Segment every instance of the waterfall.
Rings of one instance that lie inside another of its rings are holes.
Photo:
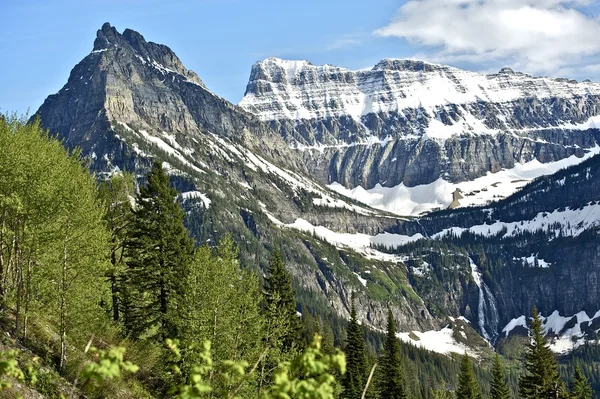
[[[482,279],[482,276],[473,260],[469,258],[471,274],[479,290],[478,311],[478,323],[482,335],[488,342],[493,342],[497,336],[497,331],[499,320],[496,301],[489,288]],[[491,336],[488,332],[487,327],[492,331]],[[487,316],[489,316],[489,320],[485,321]]]
[[[497,307],[496,300],[488,286],[484,282],[483,284],[484,292],[486,296],[486,302],[488,305],[488,313],[489,317],[488,324],[493,340],[490,342],[494,343],[498,335],[499,316]]]

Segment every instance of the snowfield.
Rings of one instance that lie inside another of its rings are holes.
[[[396,255],[384,253],[371,248],[371,245],[382,245],[386,247],[391,248],[421,239],[423,236],[418,233],[412,236],[384,233],[372,236],[366,234],[358,233],[353,234],[347,233],[339,233],[322,226],[315,226],[303,219],[299,218],[293,223],[285,225],[286,227],[298,230],[309,234],[313,234],[319,238],[339,248],[348,248],[362,254],[368,258],[391,262],[398,262],[403,259]]]
[[[394,187],[384,187],[378,184],[373,188],[367,190],[359,186],[352,189],[348,189],[336,182],[328,186],[332,190],[374,208],[399,215],[414,216],[437,209],[445,209],[452,203],[453,193],[459,188],[463,197],[459,202],[461,207],[485,205],[493,201],[505,198],[516,192],[532,180],[538,177],[555,173],[564,168],[581,163],[593,156],[600,153],[600,146],[596,145],[580,158],[573,156],[552,163],[542,163],[537,160],[522,164],[517,163],[513,168],[491,173],[468,182],[451,183],[441,178],[429,184],[407,187],[402,183]]]
[[[567,353],[577,348],[582,345],[587,341],[594,341],[594,339],[586,338],[586,332],[594,335],[600,331],[600,328],[593,331],[589,331],[589,327],[594,320],[600,318],[600,311],[596,312],[591,318],[584,310],[572,316],[561,316],[558,311],[555,311],[547,317],[540,315],[542,321],[545,334],[550,336],[550,349],[556,353]],[[526,328],[527,324],[527,318],[523,314],[522,316],[512,319],[502,330],[506,337],[518,326]],[[572,327],[566,328],[567,324],[572,325]],[[587,327],[588,331],[584,331]]]

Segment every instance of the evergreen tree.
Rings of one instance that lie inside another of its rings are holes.
[[[490,395],[491,399],[509,399],[511,396],[510,391],[506,382],[505,372],[498,354],[496,354],[493,365],[491,375],[492,380],[491,385]]]
[[[456,399],[481,399],[482,397],[481,391],[475,376],[472,363],[466,351],[461,360],[460,371],[458,382],[458,387],[456,391]]]
[[[301,319],[297,316],[295,294],[292,285],[292,278],[285,268],[279,249],[275,249],[272,254],[267,275],[265,278],[265,300],[267,312],[266,317],[277,321],[277,327],[280,334],[279,338],[283,352],[291,351],[294,347],[297,349],[304,346],[302,336],[303,328]]]
[[[132,201],[135,194],[135,176],[128,173],[117,173],[101,183],[98,191],[98,195],[104,206],[104,219],[108,230],[110,234],[110,260],[111,266],[108,271],[107,275],[111,288],[111,299],[110,308],[112,315],[113,321],[118,322],[120,319],[121,307],[124,299],[121,292],[120,281],[125,268],[124,259],[124,246],[127,235],[127,229],[131,221],[133,212]]]
[[[380,358],[379,363],[380,368],[379,389],[380,397],[392,399],[404,399],[407,397],[403,379],[403,372],[399,341],[396,335],[396,330],[395,323],[391,309],[388,307],[388,319],[386,339],[383,348],[383,352]]]
[[[573,381],[570,394],[573,399],[591,399],[593,396],[593,390],[589,381],[583,374],[580,368],[576,367]]]
[[[357,317],[354,301],[352,299],[351,312],[351,318],[348,326],[347,335],[344,351],[346,355],[346,372],[342,379],[343,395],[344,399],[360,399],[367,379],[367,363],[365,342]]]
[[[126,242],[127,267],[125,277],[128,302],[125,312],[125,326],[136,337],[146,336],[161,341],[178,335],[177,325],[179,317],[178,312],[183,296],[183,288],[189,272],[189,265],[193,251],[193,244],[183,224],[183,212],[176,200],[177,192],[169,186],[169,179],[160,162],[155,162],[149,175],[147,185],[141,188],[137,200],[138,207],[134,212],[129,236]]]
[[[531,341],[527,346],[524,365],[525,373],[519,380],[519,392],[522,398],[552,398],[565,397],[565,387],[558,370],[558,364],[551,351],[545,341],[542,330],[542,324],[537,310],[534,306],[530,328]]]
[[[263,309],[265,324],[263,340],[268,352],[260,363],[259,391],[262,391],[265,386],[271,382],[273,374],[281,362],[291,360],[304,345],[303,333],[309,333],[298,316],[296,310],[295,293],[292,286],[292,278],[285,268],[280,252],[276,248],[271,255],[271,259],[264,282]],[[318,328],[314,319],[309,324],[314,324],[312,328]],[[309,320],[312,316],[307,313],[304,321]]]

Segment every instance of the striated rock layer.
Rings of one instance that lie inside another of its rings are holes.
[[[534,77],[505,68],[498,73],[487,75],[419,61],[387,59],[381,61],[371,69],[356,71],[329,65],[315,66],[306,61],[288,61],[270,58],[253,65],[245,96],[239,105],[257,116],[279,132],[292,148],[301,151],[310,171],[324,183],[338,182],[348,187],[362,186],[368,189],[379,183],[390,188],[403,182],[407,187],[430,183],[441,177],[450,182],[469,181],[486,174],[536,159],[542,162],[551,162],[573,155],[581,156],[586,148],[594,147],[600,138],[595,124],[600,122],[600,83]]]

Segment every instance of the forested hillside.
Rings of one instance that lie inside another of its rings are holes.
[[[100,176],[92,175],[78,152],[70,152],[34,122],[28,123],[12,115],[3,115],[0,119],[0,227],[0,298],[2,307],[0,357],[0,393],[1,397],[178,398],[363,398],[426,398],[439,397],[478,398],[483,392],[493,398],[506,398],[518,391],[522,397],[591,397],[591,387],[579,368],[589,372],[588,355],[572,360],[560,370],[573,383],[570,389],[560,376],[558,364],[545,342],[536,309],[531,322],[532,343],[521,347],[524,370],[518,371],[521,360],[505,360],[482,352],[475,357],[475,368],[469,356],[442,356],[400,342],[396,334],[398,326],[390,310],[385,335],[360,326],[352,300],[351,320],[334,333],[330,323],[318,315],[298,313],[292,279],[277,249],[273,250],[266,273],[259,274],[243,266],[237,254],[237,245],[229,236],[216,243],[195,244],[184,226],[183,203],[160,162],[156,162],[139,187],[134,176],[121,172]]]

